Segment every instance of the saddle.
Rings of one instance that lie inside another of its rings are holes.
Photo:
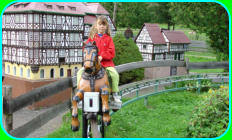
[[[87,75],[86,73],[82,73],[82,78],[86,80],[90,80],[90,86],[92,91],[94,91],[95,80],[100,79],[103,77],[104,77],[105,71],[106,71],[108,78],[110,89],[112,89],[112,78],[109,72],[105,70],[106,69],[102,67],[98,73],[99,74],[97,74],[93,76]],[[112,94],[112,92],[110,92],[109,99],[109,105],[111,109],[120,109],[122,104],[121,100],[121,96],[119,95],[117,94],[119,93]]]

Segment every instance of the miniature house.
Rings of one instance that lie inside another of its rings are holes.
[[[84,39],[84,35],[88,36],[88,30],[85,31],[87,25],[91,25],[94,21],[88,22],[86,15],[96,16],[102,14],[108,15],[110,19],[108,12],[99,4],[94,3],[88,4],[77,2],[20,2],[10,5],[4,12],[2,19],[2,42],[3,64],[5,68],[5,78],[3,84],[12,85],[12,93],[13,97],[19,96],[37,87],[39,87],[66,77],[72,76],[76,71],[82,67],[82,44]],[[35,108],[44,106],[48,106],[59,103],[70,98],[71,89],[70,89],[46,99],[33,105]]]
[[[84,36],[84,40],[87,40],[88,38],[89,33],[90,29],[95,22],[97,17],[101,15],[107,16],[106,17],[108,22],[111,30],[111,35],[114,36],[115,36],[116,32],[116,27],[109,15],[110,15],[104,8],[101,4],[97,3],[82,3],[80,4],[84,4],[88,10],[88,12],[85,12],[86,16],[85,14],[84,21],[84,31],[85,29]]]
[[[161,60],[173,60],[184,61],[184,52],[188,50],[188,44],[190,44],[190,40],[188,38],[183,32],[177,31],[162,30],[159,26],[158,24],[153,24],[145,23],[143,26],[135,39],[135,42],[138,47],[140,52],[141,52],[144,61]],[[157,67],[155,68],[149,68],[145,69],[145,77],[148,78],[153,78],[157,78],[172,75],[180,74],[184,74],[185,72],[184,68],[178,67],[179,68],[173,67]]]

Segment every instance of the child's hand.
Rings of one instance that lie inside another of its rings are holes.
[[[98,56],[99,61],[101,62],[102,60],[102,56]]]

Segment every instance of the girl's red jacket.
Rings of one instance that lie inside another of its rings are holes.
[[[87,45],[90,41],[91,42],[95,41],[96,42],[96,46],[97,46],[99,50],[98,55],[103,57],[102,58],[101,65],[104,67],[113,67],[115,66],[112,59],[115,57],[115,47],[112,39],[109,35],[105,34],[104,33],[102,37],[100,37],[97,33],[93,39],[89,38],[86,42]]]

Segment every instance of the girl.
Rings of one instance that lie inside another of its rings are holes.
[[[96,42],[96,46],[97,46],[99,50],[98,54],[98,58],[101,62],[101,65],[105,68],[107,72],[111,77],[112,81],[111,88],[113,95],[117,95],[115,96],[114,97],[114,102],[113,104],[119,105],[119,109],[122,102],[121,103],[120,97],[117,93],[119,92],[118,86],[119,80],[119,76],[115,68],[113,67],[115,66],[112,59],[114,58],[115,54],[115,47],[112,39],[110,35],[110,30],[108,22],[105,16],[99,16],[97,19],[96,23],[93,25],[90,31],[89,37],[85,44],[87,44],[94,41]],[[79,81],[83,72],[84,68],[83,68],[79,70],[77,74],[77,81]]]

